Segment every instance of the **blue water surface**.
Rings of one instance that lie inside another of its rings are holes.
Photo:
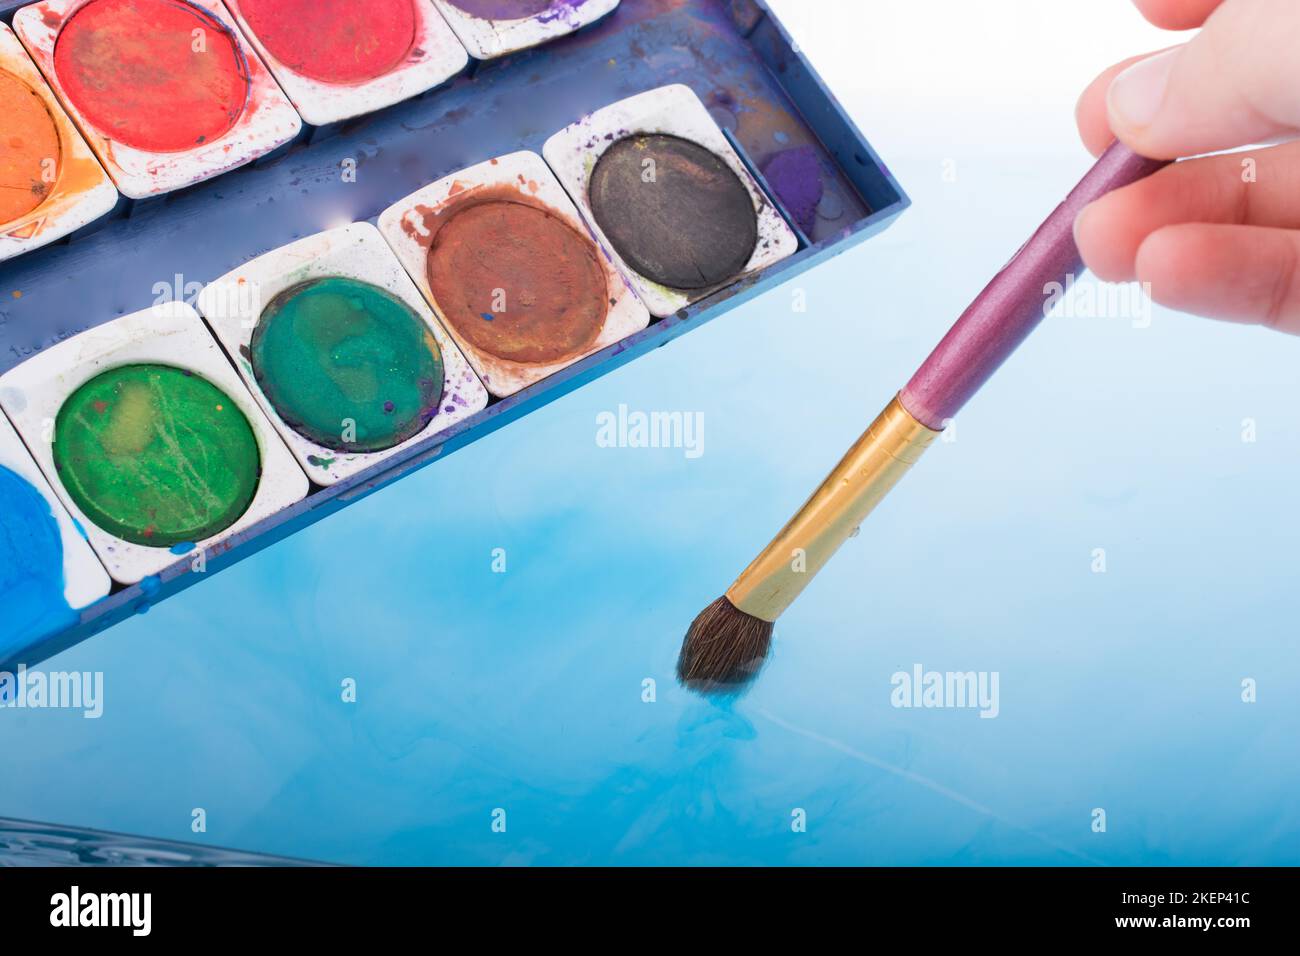
[[[1300,862],[1300,782],[1296,475],[1300,472],[1300,340],[1130,305],[1098,317],[1053,317],[958,420],[955,443],[940,443],[781,621],[772,662],[748,697],[717,705],[677,688],[672,671],[683,630],[775,532],[914,369],[958,313],[1087,167],[1062,108],[1052,146],[899,146],[887,154],[917,203],[891,230],[858,249],[46,663],[47,668],[104,672],[104,717],[88,721],[77,711],[0,711],[0,814],[330,861],[378,864],[1294,864]],[[891,706],[892,676],[914,667],[999,674],[999,716],[983,720],[974,709],[904,709]],[[598,447],[598,415],[633,410],[702,413],[703,451]],[[962,174],[946,182],[942,161],[955,153]],[[206,832],[192,832],[195,808],[205,811]]]

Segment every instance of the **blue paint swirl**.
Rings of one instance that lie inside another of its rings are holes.
[[[5,659],[74,624],[79,616],[66,604],[61,532],[48,503],[38,490],[17,474],[0,465],[0,609],[0,659]]]

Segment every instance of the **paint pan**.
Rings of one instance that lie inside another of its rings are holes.
[[[177,190],[244,165],[294,138],[302,127],[300,117],[220,4],[208,8],[183,0],[44,0],[17,11],[13,28],[123,194],[136,200]]]
[[[29,647],[78,623],[81,611],[110,593],[111,580],[63,505],[58,500],[6,417],[0,417],[0,556],[0,661],[18,660]]]
[[[224,3],[307,124],[319,126],[341,121],[387,107],[434,88],[462,71],[470,60],[463,46],[429,0],[228,0]]]
[[[129,585],[169,568],[198,548],[205,556],[219,550],[224,540],[305,497],[309,483],[246,389],[195,311],[185,303],[171,302],[109,322],[47,349],[0,377],[0,402],[70,514],[84,527],[90,544],[115,580]]]
[[[610,13],[619,5],[620,0],[432,0],[475,60],[489,60],[544,43],[574,32],[596,22]]]
[[[381,232],[495,397],[509,396],[649,325],[649,314],[593,237],[541,156],[525,151],[494,159],[442,179],[392,206],[380,216]]]
[[[374,225],[358,223],[309,237],[257,258],[206,287],[197,303],[255,398],[311,480],[322,486],[335,484],[457,424],[487,407],[488,394],[458,347],[444,331]]]
[[[798,251],[798,239],[737,154],[702,103],[689,86],[673,85],[643,93],[599,110],[550,138],[543,149],[546,160],[595,229],[602,243],[611,248],[652,315],[669,316],[741,278],[765,269]]]
[[[59,239],[112,211],[119,197],[116,189],[9,26],[0,23],[0,114],[5,117],[0,139],[0,262]]]

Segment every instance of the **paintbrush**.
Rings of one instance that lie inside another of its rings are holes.
[[[1085,269],[1072,233],[1076,217],[1086,205],[1110,192],[1151,175],[1168,163],[1140,157],[1118,142],[1110,147],[1057,209],[967,309],[899,395],[887,407],[791,521],[725,593],[698,616],[687,633],[678,662],[678,678],[683,684],[706,693],[737,691],[756,675],[768,655],[774,624],[834,554],[918,460],[946,426],[1045,317],[1048,293]]]

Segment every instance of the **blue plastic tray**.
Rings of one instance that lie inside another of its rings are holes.
[[[695,88],[756,174],[781,151],[811,145],[821,159],[826,195],[823,212],[798,254],[544,380],[348,482],[324,489],[232,539],[207,557],[206,574],[193,574],[186,557],[160,576],[117,591],[83,613],[79,624],[11,660],[0,661],[0,670],[39,662],[408,474],[788,280],[882,230],[911,202],[762,0],[625,0],[611,16],[579,33],[543,47],[477,66],[441,89],[375,114],[334,127],[305,130],[298,141],[243,169],[176,194],[139,203],[122,202],[111,216],[62,242],[0,265],[0,374],[55,342],[154,303],[162,286],[181,289],[191,302],[201,284],[283,244],[347,222],[374,219],[389,205],[427,183],[491,157],[522,149],[540,150],[547,137],[591,111],[636,93],[675,82]],[[356,182],[343,182],[342,163],[356,162]],[[24,5],[0,0],[0,18]]]

